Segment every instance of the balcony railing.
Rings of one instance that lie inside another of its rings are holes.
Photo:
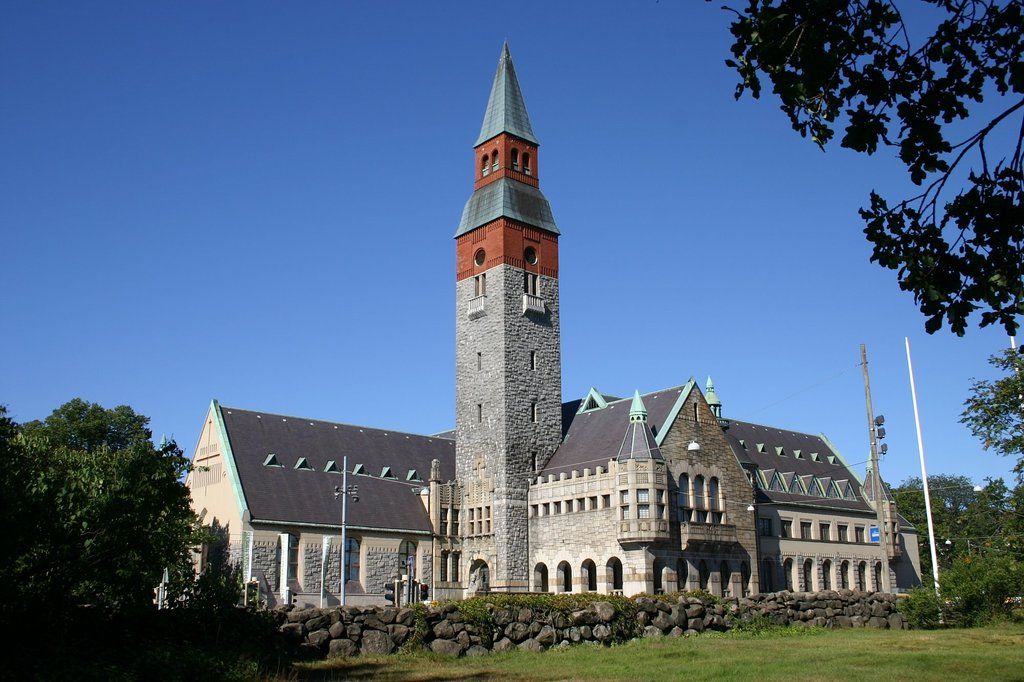
[[[539,296],[523,293],[523,313],[534,312],[540,314],[544,314],[546,311],[544,300]]]
[[[470,319],[475,319],[486,314],[486,295],[482,295],[470,299],[467,309],[467,314]]]
[[[681,523],[681,547],[686,550],[688,543],[701,544],[713,544],[717,545],[737,543],[738,539],[736,526],[731,524],[685,523]]]

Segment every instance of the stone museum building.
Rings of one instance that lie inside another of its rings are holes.
[[[562,395],[559,278],[559,228],[540,185],[539,148],[507,45],[502,50],[474,152],[472,192],[455,231],[455,430],[427,436],[211,404],[194,453],[194,469],[187,481],[196,513],[224,536],[232,555],[268,603],[337,604],[344,584],[347,604],[384,603],[396,578],[405,578],[416,598],[460,598],[482,592],[593,592],[626,594],[703,590],[725,597],[780,590],[859,589],[898,592],[920,584],[917,531],[897,513],[885,490],[878,496],[825,437],[732,419],[712,384],[665,376],[666,389],[617,397],[593,388],[584,396],[566,401]],[[347,538],[342,546],[342,466],[348,460]]]

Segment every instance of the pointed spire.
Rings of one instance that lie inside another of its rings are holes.
[[[637,421],[646,422],[648,413],[640,395],[638,390],[636,390],[633,397],[629,414],[630,422],[635,422]]]
[[[508,133],[534,144],[539,144],[533,132],[513,64],[507,41],[503,46],[479,137],[474,147],[504,132]]]
[[[721,402],[716,393],[712,379],[709,375],[706,382],[705,395],[705,399],[710,406],[720,406]]]

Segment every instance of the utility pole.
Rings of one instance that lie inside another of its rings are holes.
[[[872,488],[880,537],[880,544],[886,558],[887,566],[891,555],[891,550],[894,546],[891,537],[891,529],[887,520],[887,504],[882,486],[878,457],[879,447],[878,443],[881,417],[877,422],[873,411],[866,346],[860,345],[863,378],[865,391],[867,416],[869,428],[871,475]],[[876,584],[876,589],[882,587]]]

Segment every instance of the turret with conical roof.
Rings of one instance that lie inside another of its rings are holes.
[[[629,414],[629,422],[617,458],[620,462],[631,459],[637,460],[648,459],[664,460],[653,433],[647,422],[648,413],[639,392],[635,391],[632,401]]]
[[[508,133],[535,145],[539,144],[533,132],[508,45],[507,40],[503,46],[479,136],[474,146],[478,146],[502,133]]]
[[[711,377],[708,375],[705,388],[705,399],[711,411],[715,417],[720,419],[722,415],[722,404],[717,394]]]

